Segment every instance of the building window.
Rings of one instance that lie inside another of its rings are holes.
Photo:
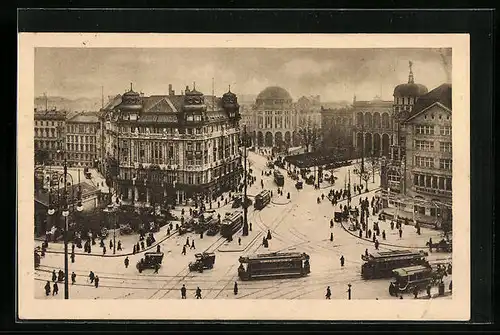
[[[452,151],[452,143],[450,142],[440,142],[440,151],[443,152],[447,152],[451,153]]]
[[[425,135],[434,135],[434,128],[433,126],[423,125],[417,125],[419,126],[415,126],[415,132],[416,134]]]
[[[441,126],[440,129],[440,134],[443,136],[450,136],[452,135],[452,131],[451,126]]]
[[[415,156],[415,165],[418,167],[433,168],[434,166],[434,161],[432,157],[425,157]]]
[[[434,143],[430,141],[416,140],[415,141],[415,147],[417,150],[428,151],[432,151],[434,148]]]
[[[452,160],[450,159],[441,159],[439,160],[440,164],[440,169],[451,171],[452,169]]]

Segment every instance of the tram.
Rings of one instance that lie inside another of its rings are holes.
[[[429,254],[423,251],[399,250],[391,250],[393,251],[379,252],[367,255],[362,255],[361,257],[364,262],[361,267],[361,274],[364,279],[389,278],[393,276],[393,270],[400,268],[421,265],[428,266],[429,264],[425,257]]]
[[[263,190],[255,197],[254,208],[258,209],[262,209],[263,208],[268,204],[269,204],[271,199],[271,195],[269,190]]]
[[[228,238],[232,236],[235,233],[242,228],[243,224],[243,216],[241,212],[235,211],[236,212],[232,212],[226,213],[226,216],[222,219],[220,227],[220,232],[223,237]]]
[[[305,253],[294,252],[292,253],[277,253],[259,254],[251,256],[241,256],[239,259],[240,265],[238,269],[238,275],[241,280],[249,280],[268,279],[288,277],[303,277],[310,273],[309,255]]]
[[[275,183],[279,186],[283,186],[284,184],[284,177],[281,173],[280,171],[276,170],[274,172],[274,179]]]

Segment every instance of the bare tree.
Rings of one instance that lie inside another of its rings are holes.
[[[320,130],[318,126],[315,121],[314,121],[309,118],[304,119],[299,123],[298,134],[302,142],[305,147],[306,152],[309,152],[309,148],[311,147],[312,151],[315,151],[318,143],[320,139]]]

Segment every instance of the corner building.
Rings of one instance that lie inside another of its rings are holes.
[[[116,181],[115,189],[123,202],[151,206],[167,203],[180,203],[190,199],[203,199],[208,201],[221,193],[238,187],[242,171],[241,160],[238,148],[240,114],[236,95],[229,91],[221,97],[207,96],[193,88],[186,87],[185,93],[177,96],[170,86],[168,95],[146,97],[132,90],[132,86],[130,90],[122,95],[121,102],[105,112],[106,156],[106,170]]]

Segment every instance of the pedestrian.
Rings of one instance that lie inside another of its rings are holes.
[[[103,246],[103,255],[107,254],[106,253],[106,248],[107,247]]]
[[[368,249],[365,249],[365,255],[367,258],[369,254],[368,253]]]
[[[45,292],[46,296],[49,296],[51,291],[50,281],[47,281],[45,286],[44,289],[45,287]]]
[[[238,240],[238,244],[241,245],[241,237],[239,237]]]
[[[187,237],[185,245],[188,246],[190,246],[189,237]]]
[[[98,288],[99,284],[99,278],[100,277],[96,276],[95,277],[94,283],[96,288]]]
[[[271,233],[269,229],[267,235],[267,240],[273,239],[272,238]]]
[[[361,228],[359,231],[359,238],[362,238],[362,234],[363,230]]]
[[[137,254],[136,253],[136,246],[134,243],[133,248],[133,255]]]
[[[144,250],[145,249],[145,245],[144,241],[141,241],[140,245],[141,243],[141,250]]]
[[[451,294],[452,291],[452,281],[450,281],[449,288]]]
[[[334,242],[333,241],[333,233],[331,233],[330,236],[330,241]]]
[[[140,249],[140,246],[139,242],[137,242],[136,247],[136,253],[139,253]]]
[[[201,293],[201,289],[198,287],[197,287],[195,295],[196,297],[196,299],[202,299]]]
[[[418,286],[415,286],[414,290],[413,291],[414,299],[417,299],[418,298],[419,290]]]
[[[74,253],[75,249],[75,244],[72,244],[72,253]]]
[[[117,250],[121,251],[122,249],[122,245],[120,239],[117,244]]]
[[[379,246],[379,241],[377,240],[376,239],[374,243],[375,245],[375,249],[378,250]]]
[[[392,231],[394,228],[394,223],[391,219],[390,226]]]
[[[326,290],[326,296],[325,294],[326,299],[330,300],[331,298],[331,293],[330,286],[328,286]]]
[[[333,228],[334,222],[333,224],[333,219],[331,219],[330,222],[330,228]]]
[[[237,282],[234,283],[234,287],[233,289],[234,295],[237,295],[238,293],[238,287]]]
[[[110,250],[113,248],[113,244],[111,239],[109,242],[109,246]]]
[[[160,245],[157,245],[157,249],[156,252],[159,253],[160,253]]]
[[[71,257],[71,262],[74,263],[75,261],[75,254],[73,251],[70,257]]]
[[[160,266],[158,263],[155,263],[154,267],[155,269],[154,273],[158,273]]]
[[[186,292],[187,290],[184,284],[183,285],[181,289],[181,299],[186,299]]]
[[[52,281],[55,282],[56,282],[57,278],[57,276],[55,270],[53,270],[52,275]]]
[[[53,295],[57,295],[58,293],[58,286],[57,282],[54,282],[53,287]]]
[[[403,229],[399,228],[399,237],[402,238],[402,230]]]
[[[341,267],[343,267],[345,262],[345,259],[343,255],[342,254],[340,259]]]
[[[401,294],[399,299],[403,299],[403,296]]]
[[[182,255],[186,255],[186,245],[183,245],[182,251]]]
[[[351,286],[352,286],[349,282],[348,287],[348,291],[347,289],[348,296],[348,300],[351,300]]]
[[[124,264],[127,269],[129,264],[129,260],[128,256],[127,256],[124,261]]]
[[[374,244],[376,240],[376,234],[373,234],[372,242],[373,240]]]
[[[368,238],[371,238],[372,237],[372,233],[371,229],[368,229]]]
[[[95,276],[93,272],[91,270],[89,274],[90,283],[93,283],[95,278]]]
[[[382,236],[383,240],[386,240],[386,234],[384,229],[382,232]]]

